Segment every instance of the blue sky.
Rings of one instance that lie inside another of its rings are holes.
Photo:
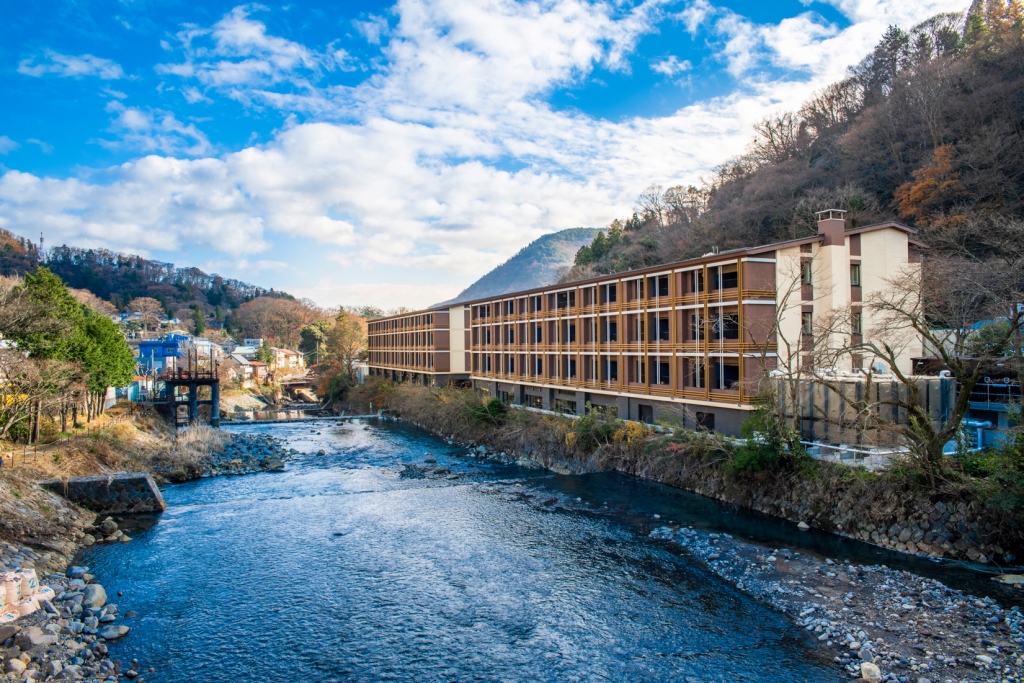
[[[103,247],[190,265],[312,298],[322,304],[424,305],[449,297],[539,235],[568,227],[600,226],[628,213],[636,196],[649,184],[687,184],[745,148],[753,123],[765,114],[794,108],[816,89],[839,78],[867,53],[889,23],[908,27],[939,11],[964,9],[966,2],[875,0],[744,2],[679,1],[495,0],[257,4],[131,0],[7,2],[0,37],[0,225],[34,239],[43,232],[48,243]]]

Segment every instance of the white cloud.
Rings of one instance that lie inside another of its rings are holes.
[[[36,77],[40,77],[47,74],[53,74],[63,77],[69,77],[80,78],[86,76],[96,76],[104,80],[115,80],[125,77],[122,67],[113,61],[88,54],[76,56],[64,55],[51,50],[44,50],[45,59],[36,63],[36,57],[28,58],[21,61],[17,69],[19,73]]]
[[[7,136],[0,136],[0,155],[6,155],[20,146],[18,143]]]
[[[54,149],[53,145],[41,140],[34,138],[28,138],[26,142],[39,146],[41,152],[48,155],[52,153]]]
[[[671,78],[681,73],[688,71],[692,69],[692,63],[688,60],[684,60],[680,61],[675,55],[671,55],[667,58],[656,62],[651,63],[651,70]]]
[[[418,309],[422,309],[439,302],[453,298],[465,287],[451,284],[433,284],[423,283],[409,284],[389,282],[380,282],[340,285],[325,278],[311,286],[300,287],[288,292],[295,296],[309,298],[318,302],[330,302],[330,305],[360,305],[370,302],[385,309],[395,308],[402,306]]]
[[[348,52],[332,47],[325,53],[319,53],[293,41],[267,34],[266,25],[249,17],[252,12],[268,9],[258,5],[244,5],[235,8],[207,30],[190,25],[176,35],[184,54],[185,62],[156,64],[157,74],[195,79],[205,87],[219,89],[244,102],[261,99],[262,91],[282,84],[300,91],[312,90],[311,80],[316,80],[321,72],[337,69],[348,70],[353,68]]]
[[[72,243],[150,252],[199,247],[222,252],[241,270],[277,260],[271,246],[285,240],[308,245],[309,263],[280,273],[309,275],[286,289],[326,303],[426,304],[446,298],[538,236],[565,227],[604,225],[628,211],[637,193],[649,184],[689,183],[747,145],[753,123],[766,112],[794,108],[814,90],[841,76],[869,50],[891,20],[908,25],[951,5],[943,0],[929,0],[926,6],[887,0],[836,0],[853,23],[842,30],[809,11],[773,24],[759,24],[699,0],[675,16],[677,30],[705,31],[739,84],[733,93],[699,101],[667,116],[609,121],[552,109],[544,100],[552,89],[584,79],[597,65],[624,70],[638,40],[665,20],[663,4],[650,0],[625,11],[616,4],[578,0],[514,1],[401,0],[384,49],[385,67],[356,87],[317,87],[317,75],[346,61],[334,45],[322,53],[267,33],[266,25],[251,18],[252,7],[238,7],[210,28],[188,27],[178,34],[185,60],[157,67],[163,75],[180,77],[185,98],[227,95],[241,101],[305,112],[315,122],[288,121],[269,143],[212,158],[173,159],[154,155],[208,156],[213,147],[202,132],[167,112],[108,103],[119,145],[154,154],[111,169],[97,179],[51,179],[11,171],[0,178],[0,226],[45,234]],[[649,67],[671,78],[689,67],[674,55]],[[429,289],[383,273],[400,273],[411,280],[454,282]],[[376,279],[389,285],[352,285],[354,278]]]
[[[212,103],[212,100],[204,95],[197,87],[186,87],[181,92],[188,103],[193,104],[200,102],[208,103]]]
[[[387,36],[390,27],[387,21],[384,17],[371,15],[367,20],[359,20],[353,21],[353,24],[362,36],[371,44],[380,45],[382,36]]]
[[[117,140],[99,140],[100,145],[110,148],[127,148],[147,153],[157,152],[169,155],[180,155],[197,156],[211,153],[213,149],[206,136],[193,124],[185,124],[177,120],[172,113],[159,110],[146,111],[136,108],[127,107],[118,101],[112,99],[107,105],[107,111],[116,114],[108,131],[119,135]]]

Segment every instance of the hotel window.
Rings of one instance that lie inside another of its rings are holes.
[[[721,326],[722,332],[722,338],[726,340],[737,340],[739,337],[739,326],[737,314],[723,314]]]
[[[813,335],[813,312],[803,312],[801,319],[801,333],[804,335]]]
[[[668,276],[660,276],[657,280],[657,297],[665,297],[669,296],[669,280]]]
[[[543,362],[542,358],[537,357],[535,360],[535,373],[534,371],[535,376],[543,376]]]
[[[616,285],[612,284],[607,285],[601,285],[601,303],[613,303],[617,301],[617,290]]]
[[[699,293],[704,291],[704,274],[702,270],[697,270],[692,273],[691,283],[692,291],[694,293]]]
[[[670,385],[670,364],[667,362],[658,362],[658,383],[662,385]]]
[[[670,336],[669,325],[669,318],[660,318],[657,320],[658,328],[658,341],[669,341]]]
[[[605,341],[612,342],[617,342],[617,322],[606,319],[606,337]]]
[[[514,360],[514,356],[509,355],[511,356],[507,356],[507,374],[513,374],[515,365]]]
[[[851,286],[857,287],[861,286],[861,268],[860,264],[851,264],[850,269]]]
[[[570,359],[568,363],[568,379],[575,379],[577,374],[577,361],[574,359]]]
[[[542,310],[542,297],[539,295],[535,296],[532,296],[530,300],[531,302],[531,311],[538,312]]]
[[[505,315],[510,316],[514,314],[514,300],[510,300],[505,302]]]
[[[534,325],[535,336],[535,343],[542,343],[542,325]]]
[[[863,329],[862,318],[862,312],[858,311],[854,311],[852,314],[851,327],[851,333],[854,335],[863,335],[862,327]]]
[[[646,383],[646,364],[642,358],[636,358],[636,366],[638,381],[640,383]]]
[[[514,344],[514,326],[506,326],[506,344]]]
[[[608,381],[618,381],[618,365],[617,360],[605,359],[605,379]]]
[[[489,373],[491,370],[491,357],[489,354],[484,356],[484,371]]]
[[[575,324],[570,324],[568,327],[568,342],[572,343],[576,341],[576,328]]]
[[[813,281],[812,278],[812,265],[810,260],[804,260],[801,264],[801,285],[812,285]]]
[[[702,315],[698,313],[692,313],[690,317],[690,324],[691,332],[690,336],[692,341],[702,341],[704,338],[704,320]]]
[[[491,345],[491,331],[489,327],[484,329],[484,345]]]

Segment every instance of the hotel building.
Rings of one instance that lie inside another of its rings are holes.
[[[843,211],[819,213],[818,235],[769,245],[712,253],[692,260],[461,303],[452,307],[370,322],[370,373],[428,383],[464,379],[506,402],[580,415],[590,408],[621,418],[649,422],[665,419],[683,426],[736,434],[751,410],[765,371],[802,372],[813,369],[818,334],[830,337],[824,343],[841,346],[860,341],[874,323],[863,304],[898,272],[919,269],[918,248],[911,228],[892,222],[846,230]],[[876,359],[854,356],[829,371],[852,375],[878,366]],[[910,373],[911,357],[921,355],[920,342],[904,339],[900,368]],[[818,320],[843,318],[823,331]]]

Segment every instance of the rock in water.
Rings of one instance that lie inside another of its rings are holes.
[[[83,594],[83,606],[86,607],[96,609],[102,608],[106,604],[107,598],[105,590],[101,584],[90,584],[85,587]]]
[[[107,517],[99,526],[99,528],[106,537],[114,533],[118,528],[117,524],[111,519]]]
[[[797,526],[799,530],[804,531],[808,531],[811,527],[803,521],[800,521]]]
[[[109,625],[111,626],[106,626],[99,630],[98,635],[105,640],[114,640],[122,637],[128,634],[130,630],[129,627],[121,625]]]

